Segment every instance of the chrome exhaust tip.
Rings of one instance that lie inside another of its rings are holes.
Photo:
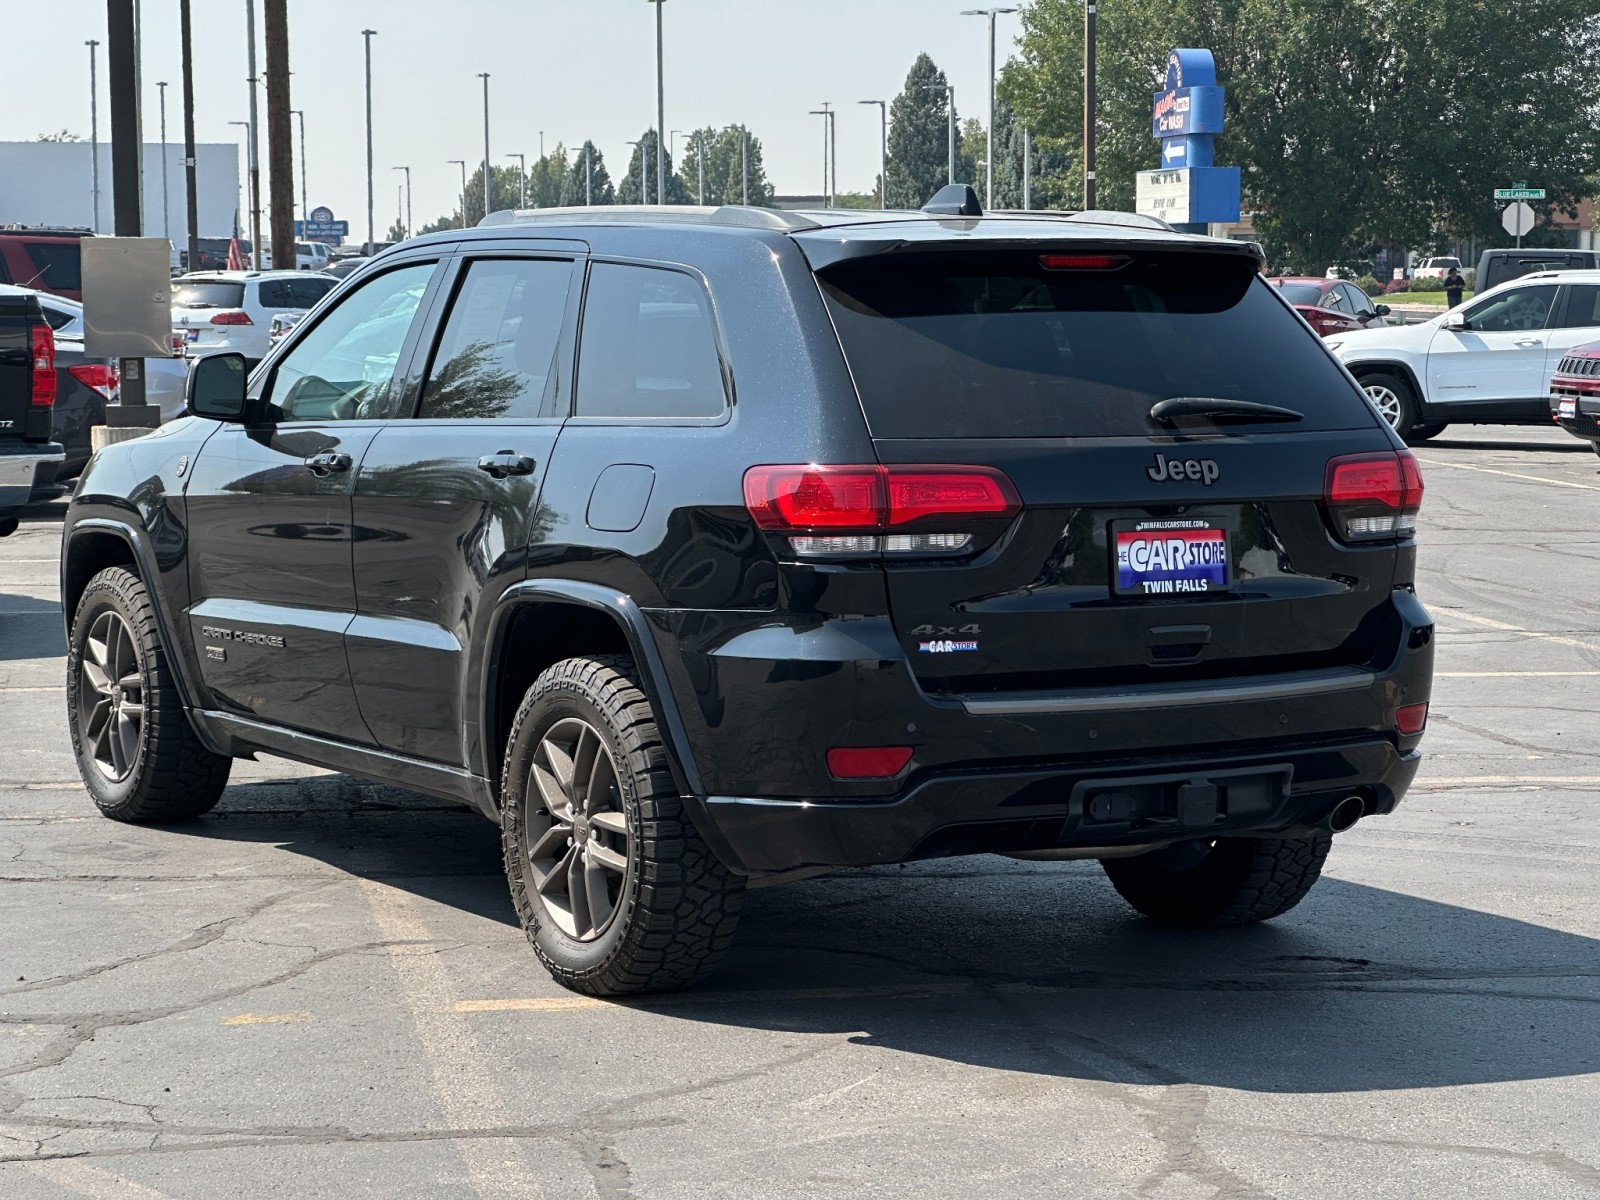
[[[1332,833],[1340,833],[1350,830],[1365,814],[1365,804],[1361,796],[1352,795],[1340,801],[1330,812],[1323,822],[1324,826]]]

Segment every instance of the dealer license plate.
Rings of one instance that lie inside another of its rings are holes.
[[[1577,397],[1562,397],[1558,403],[1558,416],[1563,419],[1575,419],[1577,415]]]
[[[1124,595],[1177,595],[1222,591],[1231,587],[1232,577],[1228,556],[1227,529],[1218,521],[1196,518],[1166,518],[1112,522],[1114,592]]]

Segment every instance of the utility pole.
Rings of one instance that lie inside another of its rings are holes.
[[[267,107],[267,141],[270,187],[269,207],[273,261],[281,267],[298,266],[294,218],[293,139],[292,129],[287,0],[264,0]]]
[[[467,160],[446,160],[452,164],[459,164],[461,172],[461,228],[466,229],[466,188],[467,184],[466,173]]]
[[[886,182],[887,136],[888,121],[887,116],[888,101],[878,100],[862,100],[857,103],[864,105],[877,105],[880,109],[880,124],[881,128],[879,190],[880,210],[886,210]]]
[[[1096,207],[1095,145],[1096,123],[1096,0],[1087,0],[1085,11],[1084,105],[1083,128],[1084,208],[1091,211]]]
[[[519,162],[519,208],[526,208],[526,177],[525,154],[521,153],[507,154],[507,158],[516,158]],[[541,132],[541,151],[542,147],[543,137]],[[541,152],[541,162],[543,157]]]
[[[988,115],[987,120],[986,153],[986,210],[994,208],[994,147],[996,139],[995,120],[996,64],[996,20],[999,15],[1016,13],[1019,9],[1012,7],[984,9],[963,10],[961,15],[986,17],[988,21],[989,47]]]
[[[96,51],[100,43],[97,39],[84,42],[89,49],[91,104],[91,151],[93,218],[92,225],[94,232],[98,234],[101,228],[101,194],[99,174],[98,145],[98,114]]]
[[[107,0],[108,94],[111,125],[113,213],[114,233],[117,237],[137,238],[143,236],[141,178],[142,141],[139,118],[137,23],[134,0]],[[120,404],[145,410],[146,392],[142,357],[119,358]]]
[[[490,155],[489,94],[489,73],[485,72],[479,75],[483,82],[484,136],[484,157],[483,161],[484,193],[484,217],[486,218],[492,210],[492,175]]]
[[[169,243],[171,239],[168,176],[165,90],[168,84],[164,81],[158,81],[161,148],[163,232]]]
[[[180,0],[181,66],[184,102],[185,154],[184,160],[186,193],[187,255],[185,267],[188,272],[199,269],[199,248],[196,143],[195,137],[192,38],[190,0]]]
[[[376,245],[374,207],[373,129],[372,118],[372,78],[371,39],[377,31],[364,28],[362,35],[364,39],[365,61],[366,166],[367,188],[367,252],[372,253]]]
[[[411,167],[408,165],[395,167],[393,169],[405,172],[405,203],[404,222],[406,237],[412,236],[414,231],[412,222],[411,185]]]
[[[254,270],[260,270],[262,263],[260,178],[259,163],[259,132],[257,94],[256,29],[254,0],[245,0],[247,23],[247,55],[249,94],[248,164],[250,197],[251,260]]]
[[[304,114],[304,110],[291,110],[292,115],[298,118],[300,141],[300,166],[302,201],[302,220],[307,227],[309,223],[308,184],[306,170],[306,148]]]
[[[663,140],[665,136],[664,95],[663,13],[665,0],[647,0],[656,6],[657,80],[658,111],[657,116],[657,200],[659,204],[665,204],[664,196],[665,164],[666,152]]]

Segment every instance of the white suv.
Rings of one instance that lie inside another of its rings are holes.
[[[183,335],[186,353],[192,357],[223,352],[241,353],[252,366],[269,352],[271,319],[276,314],[309,310],[340,282],[318,273],[287,271],[222,271],[187,274],[172,281],[172,313],[174,333]]]
[[[1433,436],[1452,423],[1546,424],[1550,421],[1549,388],[1552,373],[1567,349],[1600,338],[1600,270],[1574,270],[1528,275],[1482,293],[1460,307],[1416,325],[1376,328],[1332,335],[1325,343],[1349,368],[1385,419],[1403,437],[1416,442]]]

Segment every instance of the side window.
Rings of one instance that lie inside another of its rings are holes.
[[[70,324],[76,319],[76,315],[64,310],[46,306],[43,310],[44,319],[50,326],[52,330],[58,331]]]
[[[263,280],[258,283],[258,299],[261,306],[268,309],[295,308],[290,294],[288,282],[283,280]]]
[[[574,262],[551,259],[472,260],[456,293],[424,389],[418,416],[425,419],[527,418],[563,415],[555,357],[564,321]]]
[[[1342,313],[1346,308],[1340,285],[1334,285],[1325,292],[1320,302],[1319,306],[1325,309]]]
[[[377,419],[389,415],[398,358],[436,264],[428,263],[399,268],[372,279],[330,310],[289,352],[274,371],[269,398],[283,421]]]
[[[1346,298],[1352,312],[1359,316],[1369,316],[1374,315],[1374,309],[1371,300],[1362,289],[1350,284],[1343,284],[1342,289],[1346,294]]]
[[[1562,323],[1562,327],[1575,328],[1600,326],[1600,286],[1592,285],[1569,285],[1566,309]]]
[[[310,308],[320,301],[335,284],[332,280],[308,278],[283,281],[283,285],[287,290],[291,306],[297,308]]]
[[[1557,285],[1531,285],[1507,290],[1470,307],[1463,313],[1471,330],[1485,332],[1504,332],[1538,330],[1545,327],[1554,305],[1558,290]]]
[[[721,415],[727,406],[727,395],[714,335],[709,300],[700,282],[689,274],[663,269],[603,263],[591,267],[581,335],[576,409],[579,416],[638,418],[703,418]]]

